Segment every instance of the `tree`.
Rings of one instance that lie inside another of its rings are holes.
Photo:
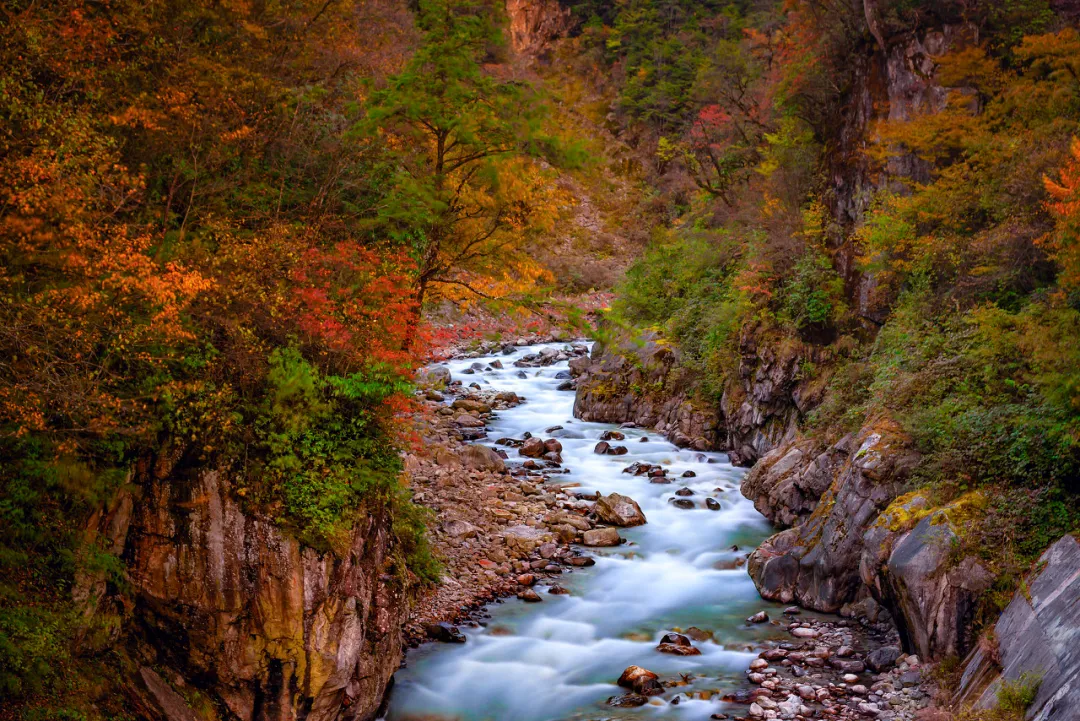
[[[523,252],[523,241],[538,231],[550,228],[557,213],[557,193],[550,184],[549,174],[526,154],[537,146],[540,105],[525,85],[499,79],[482,63],[499,43],[498,27],[491,22],[491,9],[459,0],[425,0],[420,4],[419,22],[423,35],[422,44],[402,72],[390,78],[386,88],[373,94],[366,120],[357,128],[363,138],[384,143],[394,185],[378,213],[378,223],[395,241],[408,245],[415,259],[415,307],[417,314],[434,286],[451,286],[479,296],[489,296],[494,285],[511,280],[529,260]]]
[[[1040,241],[1047,247],[1060,269],[1058,281],[1063,290],[1073,292],[1080,288],[1080,139],[1073,138],[1070,149],[1070,155],[1060,172],[1060,180],[1056,181],[1047,176],[1043,177],[1044,185],[1052,200],[1047,205],[1057,222],[1055,230]]]

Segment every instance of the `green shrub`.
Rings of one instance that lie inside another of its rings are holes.
[[[809,247],[796,262],[790,278],[780,291],[782,311],[798,331],[803,331],[812,328],[823,328],[837,324],[848,308],[844,299],[844,285],[842,279],[833,267],[832,262],[824,252],[814,247]]]
[[[997,694],[998,706],[1003,712],[1015,714],[1021,718],[1035,700],[1042,678],[1040,674],[1025,672],[1013,681],[1003,679]]]

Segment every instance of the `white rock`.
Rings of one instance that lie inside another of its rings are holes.
[[[751,703],[749,710],[749,715],[756,718],[760,718],[764,717],[764,709],[757,703]]]
[[[798,627],[791,630],[790,633],[797,638],[805,638],[809,639],[816,638],[819,634],[816,630],[808,628]]]

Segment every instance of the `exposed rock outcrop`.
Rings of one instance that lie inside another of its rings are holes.
[[[1074,536],[1067,535],[1050,547],[1040,558],[1035,574],[1015,596],[994,627],[995,655],[989,647],[979,646],[967,659],[957,698],[963,704],[973,703],[978,708],[993,708],[997,703],[998,692],[1003,682],[1038,681],[1038,691],[1025,717],[1031,721],[1064,721],[1075,719],[1080,705],[1080,545]]]
[[[574,20],[571,9],[562,5],[558,0],[507,0],[506,5],[511,43],[514,51],[530,60],[548,51],[552,41],[567,34],[574,27]]]
[[[818,454],[808,440],[793,442],[770,453],[749,475],[742,491],[774,522],[794,525],[765,541],[748,559],[749,572],[764,597],[828,612],[874,615],[878,604],[890,612],[897,625],[905,650],[927,659],[964,655],[971,647],[971,625],[978,597],[993,581],[991,573],[974,557],[955,557],[963,521],[984,502],[978,494],[969,494],[942,508],[933,508],[925,496],[915,493],[901,496],[908,475],[920,458],[899,425],[886,418],[878,418],[854,436],[848,436]],[[826,485],[817,499],[813,494]]]
[[[184,479],[162,463],[144,484],[142,496],[134,508],[124,552],[137,607],[136,647],[148,664],[171,668],[184,678],[198,678],[201,693],[223,704],[237,719],[373,719],[401,656],[401,626],[406,606],[400,581],[387,573],[391,543],[390,522],[386,511],[375,511],[360,517],[342,553],[321,553],[284,534],[272,520],[246,514],[234,500],[227,474],[209,469]],[[163,692],[154,694],[163,703],[177,701]]]
[[[836,473],[813,511],[803,522],[768,539],[750,557],[748,565],[752,577],[763,597],[784,602],[796,600],[803,606],[826,612],[837,612],[845,604],[856,600],[863,586],[859,573],[859,566],[864,547],[863,537],[878,516],[900,492],[907,475],[918,457],[910,448],[909,440],[897,424],[887,419],[879,419],[862,430],[853,441],[845,438],[827,452],[831,456],[846,454],[842,462],[829,461]],[[772,473],[774,487],[770,488],[759,482],[752,485],[758,495],[783,497],[784,493],[775,489],[795,485],[795,478],[817,472],[792,462],[785,473]],[[806,454],[809,466],[816,465],[818,458]],[[787,515],[797,515],[793,509],[785,507]]]
[[[573,415],[587,421],[614,423],[631,423],[667,434],[676,445],[704,450],[717,447],[720,440],[718,409],[705,407],[693,398],[697,378],[678,363],[677,353],[669,346],[647,338],[642,346],[628,342],[615,349],[609,349],[601,343],[594,344],[589,365],[579,364],[575,371],[579,376]]]
[[[738,376],[729,380],[719,405],[703,400],[699,392],[700,378],[682,363],[678,351],[650,333],[610,348],[600,343],[594,345],[589,366],[579,363],[575,415],[587,421],[633,424],[662,432],[676,445],[703,450],[726,449],[734,463],[749,464],[782,443],[794,437],[799,420],[819,402],[829,377],[823,373],[811,378],[801,378],[800,365],[809,361],[822,367],[828,360],[823,349],[798,343],[774,345],[758,340],[753,328],[743,332]]]
[[[743,329],[740,338],[740,358],[737,376],[728,380],[721,401],[721,414],[724,432],[723,446],[735,463],[750,464],[781,444],[794,438],[801,419],[820,402],[828,381],[828,351],[820,347],[792,341],[778,343],[759,327],[752,325]],[[819,371],[811,377],[799,372],[803,364],[811,364]]]
[[[970,648],[972,640],[971,625],[979,596],[990,587],[994,577],[975,557],[954,558],[955,549],[959,548],[960,527],[970,505],[982,505],[977,495],[962,498],[943,508],[927,511],[929,504],[921,495],[897,499],[864,535],[864,550],[860,564],[861,577],[876,598],[893,613],[906,648],[924,658],[932,659],[950,656],[963,656]]]

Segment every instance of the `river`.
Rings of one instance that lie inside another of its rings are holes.
[[[521,438],[525,431],[546,438],[545,430],[556,425],[568,474],[554,477],[559,483],[578,482],[583,490],[626,494],[638,502],[649,523],[619,531],[628,542],[616,548],[588,549],[596,558],[595,566],[562,575],[557,581],[571,592],[564,596],[551,595],[538,585],[543,603],[529,604],[513,599],[490,607],[491,618],[485,627],[463,629],[469,638],[465,645],[429,644],[408,653],[408,666],[397,673],[387,720],[540,721],[559,719],[641,718],[695,720],[739,709],[721,702],[720,696],[743,684],[744,672],[765,639],[783,635],[776,626],[747,624],[745,618],[764,608],[776,619],[779,607],[761,600],[745,569],[733,563],[770,534],[770,526],[738,489],[744,470],[731,465],[724,454],[680,450],[652,431],[577,421],[573,416],[574,393],[556,390],[568,362],[526,370],[524,379],[512,362],[545,346],[520,347],[512,355],[447,362],[454,378],[526,397],[526,403],[502,412],[488,427],[488,442],[503,436]],[[662,680],[688,678],[689,682],[651,699],[647,706],[633,709],[612,708],[605,701],[628,692],[614,683],[629,665],[640,665],[660,675]],[[713,634],[711,640],[693,642],[703,653],[683,658],[654,650],[664,633],[691,627]],[[635,461],[664,465],[675,482],[664,486],[621,471]],[[597,455],[592,450],[602,433],[616,428],[625,434],[626,456]],[[683,486],[694,491],[695,509],[678,509],[669,502]],[[474,362],[488,363],[498,358],[505,368],[461,375]],[[707,496],[721,501],[721,511],[708,510],[703,503]],[[520,459],[515,450],[509,449],[511,463]],[[680,478],[685,471],[693,471],[694,477]]]

